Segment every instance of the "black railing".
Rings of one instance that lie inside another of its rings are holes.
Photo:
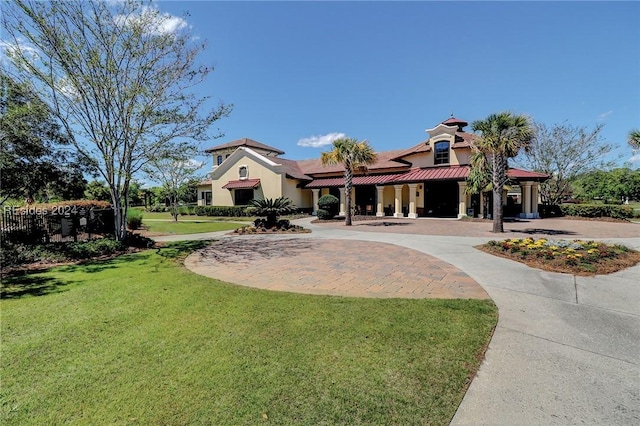
[[[28,244],[33,244],[68,241],[84,241],[100,235],[114,233],[114,214],[112,209],[100,209],[71,206],[66,206],[55,211],[24,208],[5,208],[0,217],[0,241],[5,242]]]

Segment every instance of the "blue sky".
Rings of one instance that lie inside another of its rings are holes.
[[[604,122],[603,136],[618,147],[620,163],[633,155],[625,140],[630,129],[640,127],[640,2],[313,2],[164,2],[157,3],[161,10],[180,16],[187,11],[192,33],[209,43],[202,58],[217,69],[198,90],[235,106],[231,116],[216,123],[226,137],[210,142],[210,146],[247,136],[286,151],[285,157],[296,159],[315,158],[330,147],[300,147],[300,140],[335,133],[368,140],[377,151],[406,148],[426,138],[425,130],[454,115],[470,122],[504,110],[530,115],[535,120],[549,125],[567,120],[570,124],[591,127]]]
[[[166,31],[187,28],[197,40],[208,44],[200,59],[217,69],[197,89],[198,94],[212,96],[212,108],[219,101],[235,105],[231,115],[215,124],[225,136],[203,144],[203,149],[245,136],[282,149],[290,159],[318,158],[337,133],[369,141],[376,151],[408,148],[426,139],[425,130],[454,115],[471,123],[492,113],[508,110],[549,125],[565,122],[590,128],[604,123],[603,137],[618,148],[609,158],[616,158],[620,166],[633,155],[626,141],[629,130],[640,127],[640,2],[384,2],[158,1],[155,7],[176,17],[168,21]],[[635,156],[633,166],[640,166],[640,155]],[[212,159],[206,158],[208,171]]]

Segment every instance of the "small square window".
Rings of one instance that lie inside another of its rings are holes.
[[[239,178],[240,180],[247,179],[248,177],[248,167],[245,165],[243,165],[239,167]]]

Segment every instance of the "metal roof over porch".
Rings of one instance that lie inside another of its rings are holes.
[[[353,176],[353,186],[403,184],[405,183],[431,181],[442,181],[449,180],[460,181],[464,180],[468,177],[470,170],[470,166],[451,166],[447,167],[439,167],[421,168],[413,169],[403,173],[380,175],[375,175]],[[544,174],[518,169],[510,168],[507,173],[509,178],[520,181],[529,180],[534,180],[538,181],[545,180],[549,177]],[[335,187],[344,187],[344,177],[335,177],[333,178],[327,178],[315,179],[303,187],[308,189],[313,189]]]
[[[354,176],[352,182],[354,186],[373,185],[380,185],[392,182],[400,174],[389,174],[387,175],[376,175]],[[304,187],[310,189],[334,187],[344,187],[344,177],[336,177],[334,178],[327,178],[315,179]]]

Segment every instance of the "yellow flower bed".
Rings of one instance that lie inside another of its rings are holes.
[[[521,239],[514,238],[497,241],[493,240],[480,247],[485,251],[505,257],[517,260],[542,269],[564,272],[581,273],[587,274],[600,273],[602,269],[609,271],[611,265],[618,265],[623,257],[625,267],[631,266],[640,260],[640,253],[620,245],[609,245],[596,241],[551,239],[543,238],[535,239],[530,237]]]

